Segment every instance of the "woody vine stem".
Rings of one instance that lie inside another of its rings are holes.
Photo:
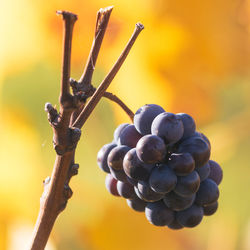
[[[70,178],[77,174],[79,165],[75,163],[75,150],[81,135],[81,129],[84,124],[102,97],[106,97],[115,102],[133,119],[133,112],[116,96],[106,91],[122,65],[140,32],[144,28],[142,24],[137,23],[134,31],[131,37],[117,61],[96,90],[92,84],[92,77],[95,67],[96,62],[112,9],[112,7],[98,10],[94,39],[84,71],[79,81],[70,78],[70,67],[71,49],[73,30],[74,25],[77,19],[77,15],[66,11],[58,11],[57,14],[62,15],[64,26],[64,40],[62,74],[59,100],[60,106],[59,112],[49,103],[45,103],[45,110],[48,114],[48,119],[53,131],[53,142],[56,153],[56,157],[51,177],[46,178],[44,182],[44,191],[40,199],[40,208],[33,234],[30,247],[31,250],[37,250],[44,249],[57,217],[66,207],[68,199],[72,196],[73,192],[69,186]],[[88,97],[90,99],[87,103]]]

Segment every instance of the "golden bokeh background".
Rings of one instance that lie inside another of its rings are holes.
[[[134,111],[146,103],[156,103],[163,106],[167,111],[189,113],[196,119],[198,129],[210,138],[212,145],[212,158],[222,165],[225,177],[220,187],[219,211],[211,217],[206,217],[197,228],[172,231],[166,228],[152,226],[146,220],[144,214],[134,212],[127,205],[124,199],[113,197],[106,191],[104,186],[105,174],[97,167],[96,156],[101,146],[111,141],[115,127],[120,123],[130,121],[120,108],[106,100],[101,101],[82,130],[82,138],[78,146],[76,158],[80,166],[79,174],[70,181],[74,194],[68,204],[67,208],[59,217],[51,235],[47,250],[116,250],[149,250],[154,249],[189,250],[217,250],[250,249],[250,112],[250,0],[175,1],[163,0],[122,0],[118,1],[96,0],[92,1],[76,0],[42,0],[0,0],[0,7],[0,158],[0,249],[15,250],[24,249],[30,238],[39,208],[39,198],[43,191],[42,180],[50,175],[55,157],[52,145],[52,132],[43,109],[46,101],[57,105],[61,70],[62,44],[62,20],[54,14],[57,9],[69,10],[79,15],[75,26],[72,50],[72,77],[79,79],[92,42],[94,32],[96,13],[99,8],[114,5],[114,8],[97,63],[93,84],[98,85],[119,55],[133,31],[135,23],[141,21],[145,27],[119,73],[108,90],[119,96]]]

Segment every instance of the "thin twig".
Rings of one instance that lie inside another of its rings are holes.
[[[85,92],[83,93],[88,93],[92,88],[92,78],[95,67],[95,66],[97,59],[101,46],[107,27],[111,13],[113,9],[113,6],[109,6],[111,7],[101,8],[97,13],[96,26],[95,31],[95,35],[93,40],[92,45],[83,73],[78,82],[76,82],[78,91]],[[72,125],[85,106],[85,103],[82,103],[73,113],[70,123]]]
[[[107,27],[111,12],[112,12],[113,6],[111,6],[106,8],[98,10],[96,24],[95,35],[89,55],[85,68],[79,82],[82,85],[90,85],[91,83],[92,77],[95,67],[96,62],[105,33]]]
[[[142,24],[138,23],[137,22],[134,32],[126,46],[124,50],[112,68],[108,74],[99,86],[85,107],[76,120],[73,125],[73,127],[81,128],[84,124],[90,115],[101,98],[119,70],[121,66],[126,58],[136,39],[144,27]]]
[[[118,104],[126,113],[130,118],[130,119],[133,123],[134,114],[132,110],[130,109],[129,108],[120,98],[113,94],[109,92],[105,92],[103,96],[104,97]]]

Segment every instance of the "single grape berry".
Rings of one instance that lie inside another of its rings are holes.
[[[178,222],[176,218],[174,218],[174,219],[171,223],[167,225],[168,227],[169,228],[174,230],[178,230],[183,228],[183,226]]]
[[[111,174],[107,174],[106,176],[105,183],[106,188],[109,192],[110,193],[115,196],[120,196],[117,190],[117,180],[114,178],[113,177]]]
[[[132,199],[136,197],[135,191],[134,190],[134,186],[128,183],[123,182],[119,181],[117,183],[117,190],[119,195],[127,199]]]
[[[107,163],[107,158],[109,154],[109,153],[113,148],[117,146],[115,143],[108,143],[110,144],[105,144],[99,151],[97,155],[97,163],[98,165],[104,172],[109,173],[110,173],[110,170]]]
[[[209,160],[210,169],[210,173],[208,178],[212,179],[218,186],[221,182],[223,177],[223,173],[222,169],[218,163],[212,160]]]
[[[128,182],[127,180],[127,176],[124,171],[123,169],[119,170],[114,169],[110,168],[110,174],[116,179],[123,182]]]
[[[210,173],[210,167],[209,163],[206,163],[205,165],[199,168],[196,168],[195,171],[199,174],[200,178],[200,180],[201,182],[207,178],[208,178],[208,177]]]
[[[153,135],[145,135],[139,140],[136,146],[136,152],[139,159],[145,163],[150,164],[152,164],[160,162],[163,160],[166,154],[166,146],[164,142],[160,137]]]
[[[182,138],[184,131],[184,129],[183,124],[181,118],[172,113],[166,112],[164,112],[155,117],[155,118],[152,123],[151,129],[151,133],[160,137],[164,140],[167,145],[176,142]]]
[[[193,171],[195,167],[195,163],[193,157],[188,153],[181,153],[175,154],[177,153],[172,153],[168,161],[168,166],[174,171],[176,175],[180,176],[184,176],[189,174]]]
[[[175,211],[180,211],[186,209],[192,205],[195,199],[195,194],[192,195],[188,197],[183,197],[178,195],[174,192],[172,191],[164,196],[163,200],[166,206],[171,209]]]
[[[137,130],[136,130],[134,125],[128,125],[122,130],[118,139],[118,144],[121,145],[125,145],[131,148],[135,148],[138,141],[142,136]]]
[[[119,170],[123,169],[123,160],[125,155],[131,148],[127,147],[129,146],[122,145],[120,145],[113,148],[112,149],[109,153],[108,156],[107,161],[109,168],[116,169],[114,170]]]
[[[138,212],[144,212],[145,210],[145,208],[147,204],[148,203],[142,200],[137,197],[133,198],[135,199],[128,199],[126,200],[129,207]]]
[[[194,159],[196,168],[201,167],[207,163],[209,159],[210,155],[210,148],[206,142],[200,137],[195,136],[191,136],[193,137],[190,137],[181,142],[181,143],[178,147],[178,153],[190,153]]]
[[[200,187],[196,195],[196,198],[195,203],[201,206],[204,206],[209,205],[217,201],[219,196],[219,190],[217,184],[212,180],[208,178],[207,179],[202,182],[201,181]]]
[[[215,202],[209,205],[203,206],[204,215],[207,216],[213,215],[217,210],[218,208],[218,201]]]
[[[139,197],[148,202],[152,202],[160,200],[164,197],[164,194],[158,193],[157,193],[151,189],[149,183],[145,181],[139,181],[137,187],[139,193]]]
[[[177,181],[177,177],[173,171],[173,170],[169,168],[166,164],[160,164],[154,168],[151,173],[149,178],[149,182],[151,189],[158,193],[162,193],[164,194],[169,192],[175,188]]]
[[[161,201],[156,201],[158,202],[148,203],[145,209],[145,214],[148,221],[152,224],[156,226],[164,226],[168,225],[173,222],[174,218],[174,213],[171,209],[167,208],[163,202]]]
[[[159,105],[153,104],[146,104],[138,109],[135,114],[134,117],[134,123],[135,127],[139,133],[143,135],[150,134],[151,132],[151,128],[152,122],[156,116],[166,111],[161,107]]]
[[[195,171],[194,171],[189,174],[190,175],[182,176],[178,177],[177,183],[175,187],[174,192],[183,197],[191,196],[196,193],[199,188],[200,184],[200,178],[197,172]]]
[[[194,135],[196,129],[196,125],[194,119],[189,115],[185,113],[177,113],[176,116],[180,117],[182,121],[184,128],[184,132],[182,138],[183,139],[188,137]]]
[[[124,124],[121,124],[115,129],[114,134],[114,140],[118,145],[118,141],[121,133],[123,129],[129,125],[131,124],[126,123],[122,123]]]
[[[198,206],[194,204],[192,206],[184,210],[180,211],[176,213],[176,218],[177,220],[182,226],[187,227],[194,227],[198,225],[202,220],[203,216],[203,211],[202,207]]]
[[[129,150],[125,156],[123,162],[123,167],[126,174],[131,178],[138,180],[147,180],[154,165],[150,164],[146,164],[139,160],[139,159],[136,153],[136,149],[134,148],[130,150]]]

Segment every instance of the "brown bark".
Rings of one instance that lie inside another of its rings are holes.
[[[72,37],[74,24],[77,19],[76,15],[72,13],[64,11],[57,12],[63,16],[64,24],[64,39],[63,62],[62,70],[61,87],[59,99],[60,105],[60,113],[49,103],[46,102],[45,109],[48,113],[48,119],[53,129],[54,134],[53,139],[54,147],[57,154],[52,173],[51,178],[48,177],[44,182],[44,191],[40,200],[40,208],[39,213],[33,233],[30,249],[35,250],[44,249],[56,219],[61,212],[66,208],[67,201],[71,197],[73,193],[69,186],[69,183],[72,176],[77,174],[79,165],[74,163],[75,154],[75,150],[81,134],[81,128],[97,104],[100,100],[102,96],[107,96],[116,102],[132,117],[133,113],[122,101],[111,93],[105,95],[105,91],[117,73],[128,54],[138,35],[143,28],[142,24],[137,24],[135,31],[121,55],[111,70],[95,92],[92,92],[95,90],[91,84],[91,79],[96,61],[104,35],[107,25],[112,8],[110,7],[98,11],[95,39],[85,68],[84,73],[79,82],[72,80],[70,81],[70,62]],[[93,95],[84,109],[83,108],[87,97]],[[73,96],[70,92],[70,82],[73,90]],[[90,92],[85,90],[89,88]],[[98,33],[99,29],[103,30]],[[91,60],[93,64],[90,66]]]

